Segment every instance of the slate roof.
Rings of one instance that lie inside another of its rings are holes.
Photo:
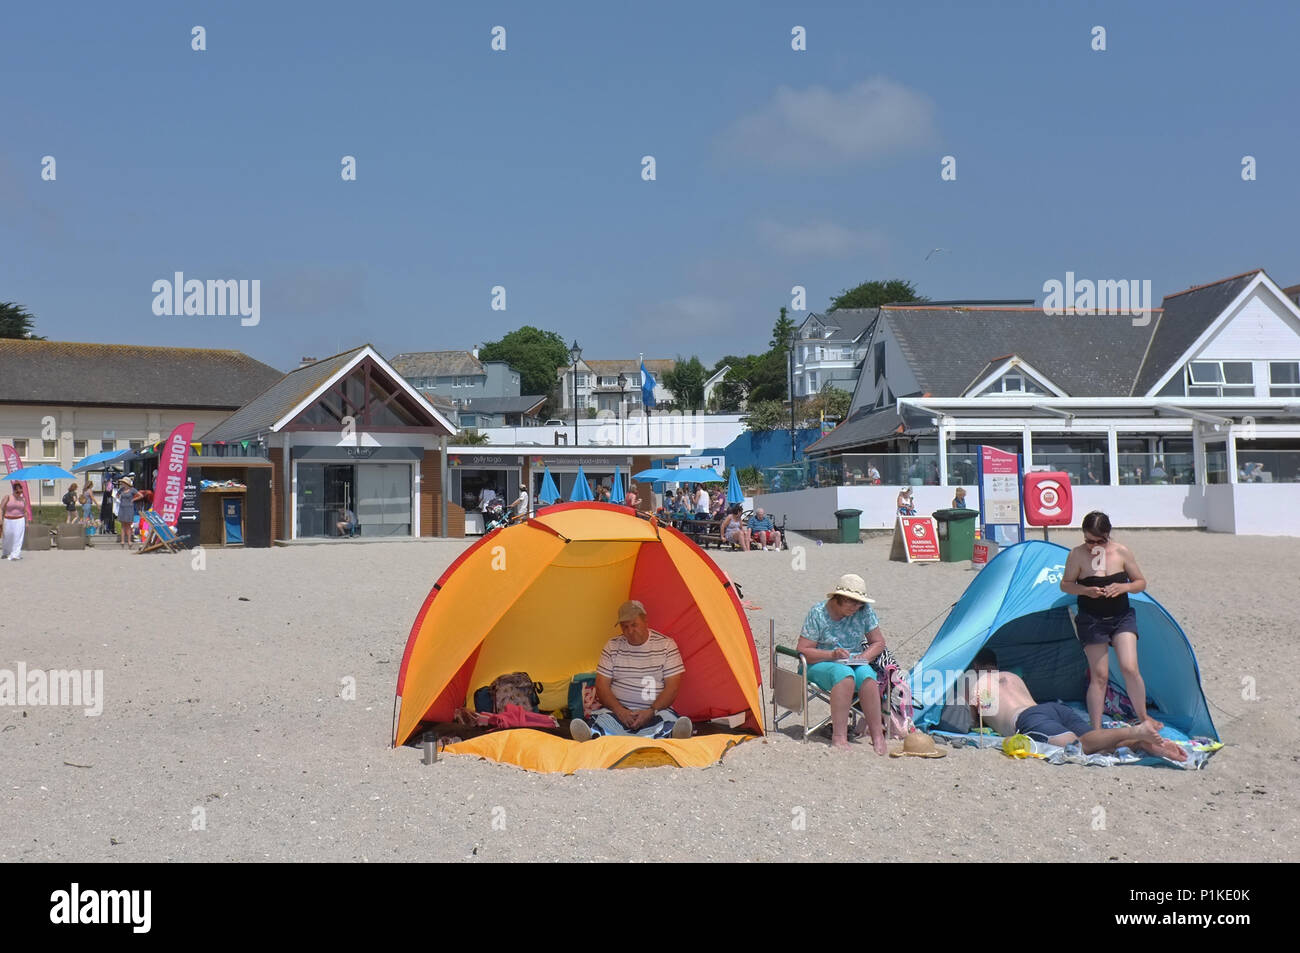
[[[1154,311],[1148,327],[1135,327],[1129,315],[1072,314],[1050,317],[1039,308],[973,308],[905,305],[881,308],[881,320],[889,325],[924,394],[939,397],[959,397],[980,371],[997,358],[1017,354],[1073,397],[1128,396],[1160,313]]]
[[[800,338],[800,340],[855,341],[865,333],[875,319],[880,309],[870,308],[868,309],[840,309],[823,314],[819,313],[810,314],[801,325],[802,330],[814,317],[830,328],[838,328],[830,338]]]
[[[905,422],[891,404],[882,408],[859,411],[806,449],[805,453],[817,455],[878,442],[899,434]]]
[[[409,352],[396,355],[388,362],[405,378],[416,378],[445,376],[465,376],[486,375],[486,370],[481,362],[470,351],[458,350],[445,351]]]
[[[203,443],[231,442],[269,431],[271,427],[345,366],[361,351],[365,349],[364,345],[289,372],[282,377],[200,438]]]
[[[1226,308],[1263,269],[1257,269],[1212,283],[1191,288],[1164,298],[1159,320],[1153,320],[1154,332],[1147,355],[1136,378],[1132,391],[1124,394],[1132,396],[1145,396],[1170,367],[1223,312]]]
[[[7,339],[0,339],[0,403],[19,403],[145,407],[227,410],[237,408],[280,378],[281,372],[239,351],[227,350]]]

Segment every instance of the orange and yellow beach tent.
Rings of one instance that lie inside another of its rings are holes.
[[[566,771],[631,763],[701,765],[716,762],[731,745],[764,731],[757,649],[733,585],[704,551],[674,529],[639,518],[631,508],[597,503],[571,503],[548,508],[533,519],[486,535],[463,553],[436,582],[411,629],[398,678],[393,744],[402,746],[416,736],[423,722],[449,722],[475,689],[503,674],[524,671],[536,682],[552,682],[595,669],[603,645],[618,633],[615,614],[623,600],[638,599],[646,606],[649,626],[675,639],[687,670],[673,709],[701,724],[722,715],[745,714],[737,734],[702,735],[686,740],[653,741],[640,738],[599,738],[582,744],[526,728],[497,732],[447,747],[447,752],[475,754],[539,771]]]

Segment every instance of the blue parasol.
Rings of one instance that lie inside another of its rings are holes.
[[[669,481],[676,482],[725,482],[723,478],[716,470],[703,468],[688,468],[666,469],[653,469],[642,471],[634,475],[635,479],[645,482]]]
[[[731,469],[727,495],[727,500],[728,504],[742,504],[744,501],[744,495],[739,483],[737,474],[737,470],[734,465]]]
[[[581,465],[580,464],[576,476],[574,486],[570,497],[570,501],[591,501],[594,499]]]
[[[559,501],[561,497],[557,487],[548,469],[544,464],[544,476],[538,499],[542,503],[546,505],[551,505]]]
[[[76,463],[72,469],[73,474],[94,469],[107,469],[108,465],[132,453],[129,449],[105,451],[88,456]]]
[[[614,504],[625,504],[625,494],[620,473],[620,468],[616,465],[611,493],[610,502]]]
[[[46,464],[26,467],[3,476],[3,481],[32,481],[62,479],[75,479],[75,475],[58,466]]]

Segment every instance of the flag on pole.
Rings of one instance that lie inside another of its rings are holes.
[[[640,368],[643,405],[647,410],[654,409],[656,402],[654,396],[654,390],[656,382],[647,369],[642,358]]]

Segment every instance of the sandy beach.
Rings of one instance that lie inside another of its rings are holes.
[[[1296,587],[1300,540],[1173,531],[1115,532],[1136,553],[1156,597],[1183,625],[1196,651],[1212,716],[1226,745],[1201,772],[1145,767],[1091,768],[1013,761],[994,751],[954,750],[943,760],[879,758],[865,744],[846,754],[832,752],[823,737],[805,744],[782,732],[746,743],[706,770],[665,768],[544,775],[460,756],[423,766],[419,750],[389,748],[396,676],[411,622],[436,577],[471,541],[302,546],[284,549],[207,551],[205,569],[193,569],[190,555],[129,555],[115,548],[29,554],[20,562],[0,562],[5,604],[0,623],[0,668],[104,670],[103,714],[49,706],[0,707],[5,777],[0,805],[0,861],[260,861],[873,860],[1294,861],[1300,858],[1300,733],[1292,681],[1300,667]],[[889,539],[877,536],[861,546],[819,545],[797,538],[807,565],[797,570],[791,553],[713,553],[758,608],[748,612],[766,674],[768,620],[775,619],[778,640],[792,645],[804,613],[844,571],[864,575],[888,641],[904,665],[914,664],[971,578],[968,564],[908,565],[887,561]],[[355,700],[342,698],[347,679],[355,679]]]

